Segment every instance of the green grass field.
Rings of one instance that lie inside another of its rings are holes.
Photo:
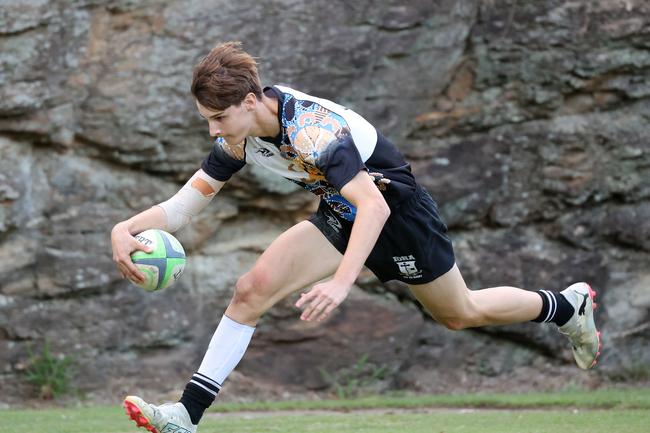
[[[254,433],[269,432],[298,433],[382,432],[437,433],[559,433],[639,433],[650,432],[650,390],[602,390],[594,392],[580,391],[546,394],[392,397],[374,397],[362,399],[216,405],[204,418],[199,429],[199,433]],[[0,410],[0,433],[50,432],[55,433],[111,433],[146,432],[127,419],[122,407],[87,407],[39,410]]]

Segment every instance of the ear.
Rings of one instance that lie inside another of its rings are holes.
[[[254,93],[250,92],[245,96],[245,97],[242,103],[247,111],[253,111],[258,101]]]

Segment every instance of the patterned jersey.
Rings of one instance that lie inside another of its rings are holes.
[[[416,184],[409,166],[394,145],[385,138],[368,122],[355,112],[328,100],[311,96],[284,86],[275,86],[264,89],[265,94],[278,100],[278,118],[281,132],[275,137],[247,137],[243,147],[233,147],[228,145],[223,138],[217,138],[213,149],[202,164],[202,169],[210,176],[221,181],[226,181],[247,163],[260,165],[275,173],[292,181],[318,196],[328,204],[330,208],[347,220],[353,221],[357,209],[340,194],[341,188],[362,170],[370,172],[391,209],[413,194]]]

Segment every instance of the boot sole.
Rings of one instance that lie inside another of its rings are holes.
[[[125,409],[127,416],[136,423],[137,427],[141,427],[146,429],[152,433],[159,433],[157,429],[153,427],[153,426],[143,413],[139,407],[127,397],[124,401],[123,405]]]
[[[595,357],[592,363],[588,368],[589,369],[593,368],[597,364],[597,360],[601,353],[602,347],[601,336],[601,332],[597,329],[595,325],[595,320],[594,323],[594,328],[596,331],[598,342],[598,349]],[[594,311],[598,305],[594,302],[597,294],[592,288],[589,284],[587,284],[589,296],[591,300],[592,304],[592,321],[593,319],[593,309]]]

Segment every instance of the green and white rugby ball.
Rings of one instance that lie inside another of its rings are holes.
[[[136,251],[131,254],[131,258],[140,271],[145,275],[145,283],[135,285],[152,292],[163,289],[168,287],[175,283],[180,277],[184,269],[186,262],[186,256],[183,248],[179,241],[172,235],[164,230],[156,229],[149,229],[134,236],[140,242],[154,249],[150,254],[143,251]]]

